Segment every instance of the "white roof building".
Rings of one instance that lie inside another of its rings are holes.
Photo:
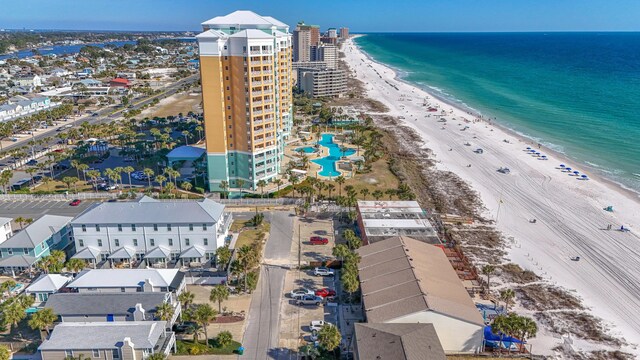
[[[427,213],[421,207],[417,201],[357,201],[358,223],[362,238],[365,244],[372,243],[396,236],[407,236],[431,244],[441,244],[436,232],[427,217]]]
[[[76,289],[80,292],[173,292],[180,294],[185,287],[184,274],[177,269],[92,269],[81,272],[76,279],[67,285],[70,288]]]

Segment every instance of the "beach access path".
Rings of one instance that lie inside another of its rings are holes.
[[[484,121],[474,122],[475,117],[436,98],[424,91],[397,79],[393,69],[372,61],[354,45],[352,38],[343,45],[345,60],[356,77],[362,81],[369,97],[379,101],[389,108],[388,115],[395,117],[416,131],[422,138],[425,147],[432,150],[439,169],[453,172],[469,183],[479,193],[486,208],[485,217],[497,220],[496,226],[506,237],[512,237],[507,257],[524,268],[535,272],[550,283],[575,291],[594,315],[603,319],[616,335],[631,343],[640,344],[640,203],[637,197],[601,179],[580,180],[558,169],[561,163],[580,171],[585,170],[546,149],[539,150],[549,158],[545,161],[529,155],[525,150],[527,146],[537,148],[536,144]],[[425,99],[431,106],[438,107],[438,112],[426,112]],[[508,167],[511,171],[508,175],[497,172],[499,167]],[[439,122],[441,109],[446,111],[446,123]],[[626,346],[623,350],[638,355],[639,350]],[[615,231],[622,225],[631,228],[630,232]],[[603,208],[611,204],[615,212],[606,212]],[[581,261],[570,261],[572,256],[581,256]],[[483,154],[474,153],[477,148],[483,148]],[[605,230],[611,223],[614,230]]]

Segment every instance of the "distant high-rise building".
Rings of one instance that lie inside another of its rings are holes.
[[[200,65],[209,186],[212,191],[221,190],[220,184],[224,181],[231,187],[256,188],[259,180],[272,180],[279,173],[284,151],[284,140],[289,136],[292,125],[292,115],[291,36],[288,25],[268,16],[262,16],[250,11],[237,11],[224,16],[219,16],[202,23],[204,32],[197,36],[200,54]]]
[[[304,24],[304,22],[299,22],[296,27],[293,33],[293,61],[301,61],[305,62],[310,61],[311,57],[310,50],[310,46],[317,46],[320,42],[320,35],[319,26]]]
[[[331,44],[323,44],[319,46],[311,46],[311,62],[323,62],[326,67],[334,69],[337,68],[338,54],[338,49],[335,45]]]
[[[337,30],[334,28],[329,28],[327,31],[327,37],[332,38],[337,38]]]
[[[345,27],[341,27],[339,31],[339,35],[342,40],[344,40],[348,39],[349,35],[349,28]]]

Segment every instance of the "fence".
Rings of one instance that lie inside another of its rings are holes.
[[[262,205],[296,205],[303,204],[304,200],[299,198],[287,198],[265,199],[254,198],[248,199],[216,199],[217,202],[228,205],[245,205],[249,206]]]
[[[78,199],[82,200],[91,199],[107,199],[116,198],[118,194],[114,193],[100,192],[102,193],[92,193],[82,192],[84,193],[70,194],[0,194],[0,201],[35,201],[39,200],[62,201],[67,201],[73,199]]]

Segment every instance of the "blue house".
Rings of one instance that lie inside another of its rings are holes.
[[[44,215],[21,231],[17,232],[11,237],[0,244],[0,271],[15,276],[16,272],[30,270],[37,261],[50,254],[51,250],[61,250],[66,251],[73,244],[71,228],[69,225],[72,217],[49,215]]]

